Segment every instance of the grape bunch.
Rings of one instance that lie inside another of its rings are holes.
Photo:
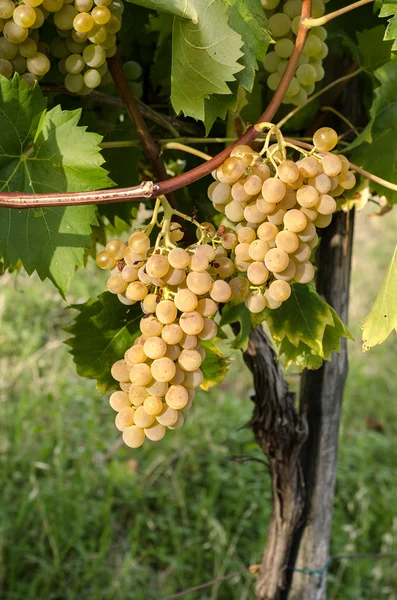
[[[108,291],[117,295],[122,303],[130,305],[139,301],[144,315],[140,322],[140,335],[131,348],[126,351],[124,358],[113,365],[112,377],[120,383],[120,390],[111,395],[110,402],[112,408],[117,411],[116,425],[122,432],[124,443],[133,448],[141,446],[146,438],[156,442],[163,438],[167,429],[177,429],[184,423],[183,413],[190,409],[196,388],[204,381],[200,366],[205,357],[205,350],[201,345],[202,341],[212,340],[217,334],[218,327],[213,318],[216,314],[220,303],[227,303],[233,297],[233,288],[224,280],[234,272],[233,262],[227,258],[227,252],[221,244],[203,243],[207,239],[212,242],[216,237],[215,227],[205,223],[198,228],[198,235],[202,242],[185,249],[176,246],[173,242],[181,240],[183,234],[179,225],[171,223],[169,243],[151,249],[149,237],[145,231],[134,231],[126,244],[119,240],[111,240],[104,251],[97,255],[96,262],[100,268],[113,270],[107,284]]]
[[[276,90],[284,73],[290,56],[293,50],[299,26],[302,7],[302,0],[262,0],[262,4],[268,17],[271,34],[275,42],[274,49],[266,54],[264,65],[265,70],[269,74],[267,78],[267,85],[272,92]],[[283,103],[298,106],[303,105],[314,90],[315,84],[323,79],[325,73],[321,63],[328,53],[328,48],[325,42],[328,33],[324,27],[320,26],[310,30],[298,63],[297,71],[289,86]],[[312,16],[316,18],[324,15],[325,5],[323,0],[312,0]]]
[[[210,223],[197,223],[197,242],[185,248],[177,245],[185,236],[180,224],[172,221],[172,215],[177,214],[189,221],[193,219],[172,209],[164,198],[157,201],[151,222],[145,229],[133,231],[127,243],[116,239],[108,242],[105,249],[96,256],[97,267],[112,270],[106,286],[125,305],[140,304],[143,315],[140,321],[140,335],[135,342],[112,367],[112,375],[121,388],[111,395],[110,404],[117,413],[116,426],[122,432],[124,443],[133,448],[140,447],[146,439],[157,441],[163,438],[167,429],[177,429],[183,424],[184,414],[190,408],[196,389],[204,381],[201,366],[206,354],[202,343],[214,339],[218,331],[216,319],[220,306],[229,302],[244,303],[251,313],[278,308],[291,294],[291,282],[309,283],[314,277],[314,268],[310,261],[311,252],[318,242],[317,229],[328,225],[336,208],[336,197],[355,186],[355,178],[345,157],[330,153],[338,141],[337,133],[329,128],[320,128],[313,137],[315,148],[311,153],[302,150],[303,158],[295,162],[286,158],[286,150],[291,144],[285,142],[277,128],[272,125],[268,137],[275,131],[279,142],[258,153],[248,146],[236,146],[227,160],[213,174],[215,181],[209,186],[208,195],[216,210],[224,214],[228,221],[217,229]],[[150,236],[157,222],[160,204],[165,211],[154,246]]]
[[[101,84],[102,78],[109,78],[106,59],[116,53],[116,34],[121,28],[121,18],[124,8],[122,0],[94,0],[25,0],[16,6],[12,0],[0,0],[0,74],[10,79],[14,72],[19,73],[31,87],[51,69],[50,57],[58,59],[58,69],[65,78],[65,86],[71,93],[88,94]],[[48,44],[40,39],[39,31],[46,20],[54,30],[54,39]]]
[[[318,130],[313,137],[314,151],[310,153],[303,152],[304,158],[295,162],[283,156],[287,143],[280,149],[278,144],[271,145],[267,150],[265,159],[248,146],[237,146],[232,150],[231,155],[213,174],[215,181],[209,186],[208,195],[216,210],[224,214],[229,221],[235,224],[235,232],[228,235],[229,241],[228,248],[234,252],[232,256],[237,271],[247,277],[249,288],[245,299],[246,305],[252,313],[260,312],[266,307],[273,309],[278,308],[291,294],[290,282],[308,283],[314,278],[314,268],[310,261],[311,252],[318,242],[317,228],[323,228],[329,225],[337,206],[334,198],[353,188],[356,182],[355,176],[349,169],[349,161],[343,156],[330,153],[339,138],[333,129],[325,127]]]

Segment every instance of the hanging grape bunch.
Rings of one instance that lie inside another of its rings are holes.
[[[279,0],[261,0],[268,19],[272,38],[275,42],[274,46],[267,54],[264,61],[264,67],[268,74],[267,85],[272,92],[276,90],[284,73],[290,56],[293,50],[300,21],[302,6],[302,0],[288,0],[284,2]],[[324,78],[324,70],[321,63],[328,53],[328,48],[325,42],[327,35],[326,29],[320,25],[310,30],[298,63],[296,74],[292,79],[283,102],[284,104],[303,105],[314,90],[315,84]],[[325,7],[323,0],[312,0],[312,16],[316,18],[324,15]]]
[[[58,68],[65,77],[65,86],[68,91],[81,94],[88,94],[101,84],[101,80],[107,73],[106,59],[116,53],[116,34],[121,28],[121,18],[124,8],[122,0],[76,0],[72,2],[61,0],[24,0],[24,4],[15,5],[12,0],[0,0],[0,73],[10,79],[15,72],[19,73],[25,80],[31,86],[48,72],[51,66],[50,58],[59,59]],[[50,44],[40,41],[40,29],[45,21],[49,22],[54,31],[54,38]]]
[[[316,148],[311,152],[306,152],[284,141],[279,130],[271,124],[265,124],[270,128],[262,153],[255,152],[248,146],[236,146],[230,156],[213,175],[216,180],[209,187],[208,194],[216,209],[224,214],[228,221],[217,230],[211,223],[196,223],[198,242],[186,248],[176,245],[184,238],[181,226],[171,220],[175,214],[191,222],[190,217],[172,209],[164,198],[158,200],[150,223],[145,230],[132,232],[127,244],[119,240],[111,240],[96,259],[98,267],[112,271],[107,283],[108,291],[117,295],[122,303],[128,305],[140,302],[143,315],[140,324],[140,334],[134,344],[112,368],[112,375],[121,388],[111,395],[110,404],[117,413],[116,425],[122,433],[124,442],[132,448],[141,446],[147,438],[153,441],[161,440],[168,429],[177,429],[183,424],[184,414],[190,408],[196,389],[203,381],[201,366],[206,351],[200,343],[214,339],[218,330],[215,320],[220,305],[232,301],[245,304],[251,313],[258,313],[266,308],[277,309],[291,294],[290,282],[308,283],[313,279],[314,269],[309,259],[318,239],[316,227],[322,228],[328,225],[336,208],[335,197],[355,186],[355,176],[350,172],[347,158],[330,153],[338,139],[335,131],[328,128],[318,129],[313,139]],[[153,247],[149,237],[157,223],[161,205],[164,211],[161,229]],[[286,158],[287,147],[302,152],[303,158],[295,162]],[[269,147],[270,135],[276,133],[277,143]]]

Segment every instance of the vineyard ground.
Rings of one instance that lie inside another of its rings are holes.
[[[270,498],[269,482],[264,465],[258,462],[235,463],[229,459],[237,455],[262,457],[245,425],[250,418],[249,373],[232,383],[230,376],[214,392],[198,394],[186,425],[158,445],[147,445],[137,454],[121,446],[108,403],[94,388],[94,382],[78,378],[66,347],[59,340],[58,327],[67,325],[71,317],[51,284],[21,275],[0,278],[0,487],[3,491],[0,524],[0,596],[6,600],[155,600],[259,561],[265,538]],[[397,213],[385,220],[358,215],[354,264],[362,268],[353,271],[351,315],[356,342],[350,344],[350,373],[345,400],[332,545],[332,553],[397,551],[397,493],[395,471],[397,460],[397,436],[395,355],[397,340],[395,335],[380,347],[375,348],[364,358],[361,354],[358,322],[372,304],[395,243]],[[330,600],[397,599],[397,575],[391,559],[334,562],[329,569]],[[202,592],[185,596],[186,600],[248,600],[253,597],[250,577],[241,576]],[[77,276],[68,299],[77,303],[104,289],[104,277],[93,268]],[[297,377],[289,376],[292,386]]]

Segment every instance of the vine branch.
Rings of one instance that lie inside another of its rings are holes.
[[[360,0],[349,5],[330,13],[318,18],[308,18],[304,19],[303,23],[307,28],[311,28],[319,26],[322,26],[332,20],[344,14],[362,6],[369,3],[374,2],[374,0]]]
[[[156,177],[161,180],[166,180],[168,176],[161,154],[161,147],[152,137],[143,117],[133,94],[130,89],[118,54],[107,60],[108,67],[116,86],[125,105],[128,114],[134,126],[146,157],[150,163]],[[171,192],[168,192],[168,200],[171,206],[176,207],[176,201]]]
[[[172,179],[155,184],[151,183],[152,187],[152,194],[148,195],[149,191],[148,181],[130,188],[121,188],[113,191],[103,190],[89,192],[48,194],[31,194],[15,192],[9,193],[0,193],[0,206],[23,208],[107,203],[128,201],[156,197],[167,194],[190,184],[207,175],[222,164],[236,145],[250,143],[260,134],[252,126],[237,141],[210,160]],[[270,121],[278,110],[293,77],[308,34],[308,28],[301,22],[293,51],[289,59],[287,67],[282,77],[279,85],[268,106],[257,122]],[[113,58],[109,60],[109,67],[113,77],[121,77],[125,79],[118,59]],[[303,0],[301,15],[301,21],[311,16],[311,0]],[[123,92],[131,96],[127,82],[119,91],[124,99]],[[130,102],[130,111],[132,106]]]

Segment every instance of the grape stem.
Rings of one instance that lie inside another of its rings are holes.
[[[350,130],[351,131],[357,136],[359,136],[359,132],[349,119],[348,119],[342,114],[332,106],[323,106],[320,111],[326,112],[330,112],[334,114],[340,118],[343,122],[349,126]]]
[[[211,160],[212,156],[201,151],[184,144],[177,142],[167,142],[161,145],[163,149],[175,150],[179,150],[196,156],[202,158],[207,161],[207,160]]]
[[[167,172],[161,154],[161,148],[157,142],[153,139],[139,108],[134,96],[129,86],[118,54],[108,59],[108,67],[113,79],[124,102],[128,114],[134,126],[146,157],[150,163],[155,176],[162,180],[168,177]],[[168,195],[169,203],[176,208],[177,202],[171,190]]]
[[[370,3],[375,1],[373,0],[360,0],[349,5],[330,13],[318,18],[312,18],[310,17],[303,20],[302,23],[304,25],[309,29],[315,27],[322,26],[334,19],[344,14],[362,6]]]
[[[362,72],[362,68],[358,68],[358,69],[339,78],[329,84],[314,94],[303,104],[295,108],[291,111],[277,123],[277,127],[281,128],[292,118],[301,110],[309,104],[331,89],[335,86],[352,78]]]
[[[111,191],[107,190],[73,193],[39,194],[31,194],[16,192],[0,192],[0,206],[14,207],[19,209],[37,207],[60,206],[120,202],[157,197],[182,188],[207,175],[220,166],[229,156],[234,147],[241,144],[248,144],[255,140],[259,134],[252,126],[237,141],[210,160],[194,168],[171,179],[162,181],[156,184],[149,182],[152,186],[152,194],[148,196],[149,188],[148,182],[129,188],[123,188]],[[265,111],[258,119],[258,123],[270,121],[279,108],[293,77],[306,40],[308,35],[308,28],[301,22],[298,31],[293,51],[279,85]],[[119,77],[125,80],[119,61],[114,57],[108,60],[113,77]],[[308,18],[311,13],[311,0],[302,0],[301,20]],[[132,97],[127,83],[123,87],[123,93],[128,89],[128,98]]]

